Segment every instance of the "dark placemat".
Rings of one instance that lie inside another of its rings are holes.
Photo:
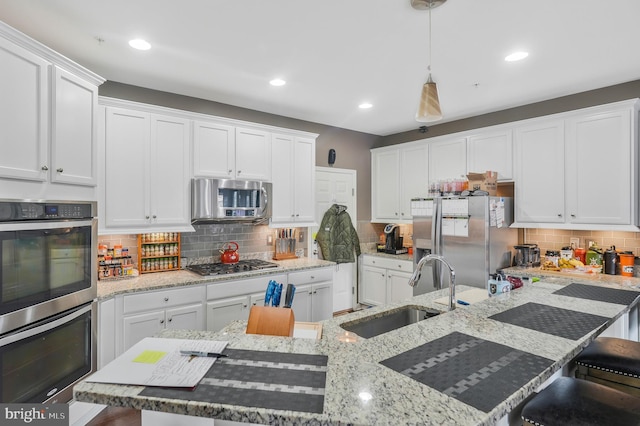
[[[618,304],[625,305],[629,305],[633,303],[638,296],[640,296],[640,292],[631,290],[616,289],[578,283],[572,283],[567,286],[560,289],[552,293],[553,294],[568,296],[572,297]]]
[[[327,356],[230,349],[223,351],[229,358],[219,358],[194,390],[156,387],[146,387],[139,395],[164,398],[215,403],[272,409],[319,413],[323,411],[327,364]]]
[[[445,336],[388,359],[381,361],[381,364],[487,413],[551,365],[552,360],[521,351],[510,347],[457,332]]]
[[[570,310],[534,303],[527,303],[489,317],[491,319],[545,333],[574,340],[578,340],[595,329],[607,322],[609,318],[591,314]]]

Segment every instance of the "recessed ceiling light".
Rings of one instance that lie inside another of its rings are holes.
[[[509,62],[522,60],[528,56],[528,52],[520,51],[511,54],[505,57],[505,61]]]
[[[367,109],[372,108],[373,105],[372,104],[367,102],[364,102],[359,105],[360,110],[361,109]]]
[[[140,50],[148,50],[152,47],[151,46],[148,42],[142,39],[134,39],[129,41],[129,45],[133,48]]]
[[[282,79],[276,78],[272,80],[271,79],[270,84],[273,86],[282,86],[286,84],[286,81]]]

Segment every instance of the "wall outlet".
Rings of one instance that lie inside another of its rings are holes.
[[[267,237],[267,245],[272,245],[273,243],[273,236],[272,234],[268,234]]]
[[[576,248],[580,247],[580,238],[576,237],[572,237],[574,238],[570,238],[570,246],[574,247],[572,248]]]
[[[299,231],[298,236],[298,242],[302,243],[303,241],[304,243],[304,231]]]

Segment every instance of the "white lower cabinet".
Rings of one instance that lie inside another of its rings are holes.
[[[150,337],[165,329],[176,329],[203,330],[205,326],[205,314],[203,301],[205,291],[203,286],[190,286],[177,289],[143,292],[130,295],[116,296],[116,318],[120,318],[116,324],[116,348],[117,354],[122,353],[145,337]]]
[[[296,321],[307,322],[315,322],[330,319],[333,314],[333,267],[323,268],[290,273],[288,274],[288,282],[296,286],[296,290],[292,307]],[[284,304],[284,293],[282,301]]]
[[[265,275],[255,278],[214,283],[207,285],[206,320],[206,329],[209,331],[219,331],[228,325],[233,321],[240,320],[247,320],[252,305],[263,305],[266,288],[271,279],[286,286],[287,278],[287,274],[275,274],[273,275]],[[284,294],[282,294],[281,303],[284,303]]]
[[[363,255],[361,266],[359,296],[359,302],[368,305],[382,305],[402,300],[413,296],[413,290],[408,284],[410,278],[412,274],[413,266],[412,261],[386,258],[377,256]]]
[[[97,343],[97,362],[98,370],[116,358],[116,327],[115,300],[113,297],[105,300],[101,300],[98,304]]]

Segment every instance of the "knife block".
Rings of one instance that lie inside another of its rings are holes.
[[[292,337],[293,335],[295,320],[293,310],[289,308],[285,308],[262,306],[252,306],[250,312],[246,330],[246,334],[254,334],[280,336]]]

